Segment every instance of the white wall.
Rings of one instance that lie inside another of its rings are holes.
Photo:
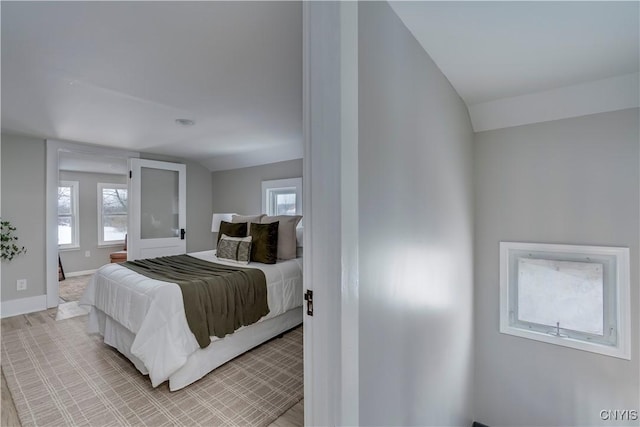
[[[475,332],[476,344],[475,419],[491,426],[539,426],[640,425],[639,421],[618,423],[601,421],[599,413],[604,409],[637,409],[640,397],[639,304],[639,255],[640,213],[638,108],[478,133],[475,138]],[[632,359],[629,361],[512,336],[499,334],[499,262],[498,249],[500,241],[558,243],[629,247],[631,252]]]
[[[472,131],[467,109],[448,81],[391,9],[386,2],[359,2],[359,117],[360,307],[359,326],[360,425],[422,425],[426,426],[471,425],[473,366],[472,311],[473,307],[472,234]]]

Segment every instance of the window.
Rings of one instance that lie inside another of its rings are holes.
[[[123,243],[127,232],[127,184],[120,184],[98,183],[98,223],[99,245],[109,245]]]
[[[76,181],[59,181],[57,201],[58,203],[58,247],[61,249],[79,248],[78,203],[78,193],[79,183]]]
[[[627,248],[500,242],[500,278],[501,296],[500,331],[504,333],[621,358],[630,359],[629,252]]]
[[[302,215],[302,178],[265,181],[262,182],[262,200],[263,212],[270,216],[281,215]]]

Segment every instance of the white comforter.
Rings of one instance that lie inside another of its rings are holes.
[[[136,335],[131,345],[131,353],[143,363],[154,387],[165,381],[186,362],[189,355],[200,348],[187,323],[183,303],[181,290],[178,285],[148,278],[118,264],[109,264],[100,268],[92,278],[80,302],[81,305],[88,305],[92,307],[89,319],[88,332],[95,333],[100,331],[99,322],[104,322],[104,316],[100,317],[93,307],[98,309]],[[270,313],[259,321],[277,316],[302,304],[302,258],[271,264],[250,263],[247,267],[262,269],[265,274],[267,282],[267,297]],[[197,258],[228,265],[238,265],[221,260],[214,256],[214,250],[188,254]]]

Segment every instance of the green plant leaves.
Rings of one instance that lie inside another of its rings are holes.
[[[0,259],[10,261],[16,256],[28,252],[24,246],[19,246],[15,243],[18,241],[18,237],[12,234],[18,229],[8,221],[4,220],[0,220]]]

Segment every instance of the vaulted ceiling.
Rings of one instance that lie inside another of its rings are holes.
[[[392,7],[444,73],[468,105],[543,91],[637,72],[640,63],[639,2],[519,1],[418,2],[392,2]]]
[[[2,131],[104,145],[194,159],[213,170],[224,169],[302,157],[302,4],[293,2],[2,2]],[[441,69],[470,109],[473,120],[479,109],[489,104],[495,113],[495,102],[599,82],[598,90],[605,86],[625,92],[637,90],[639,55],[639,2],[487,2],[483,1],[453,2],[412,1],[391,3],[392,8]],[[195,121],[193,126],[179,126],[174,120],[183,118]],[[627,93],[626,105],[637,104],[637,94]]]

